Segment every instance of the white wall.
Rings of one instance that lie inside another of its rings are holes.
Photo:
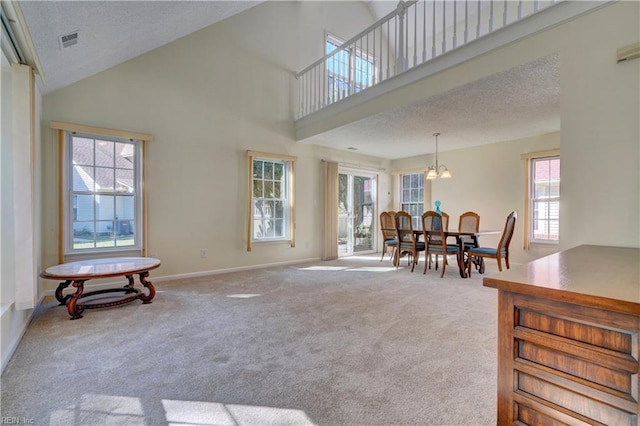
[[[566,25],[557,34],[572,46],[561,51],[561,81],[562,197],[561,207],[564,223],[561,229],[561,247],[567,248],[582,244],[597,244],[615,246],[640,247],[640,60],[616,63],[616,49],[640,41],[640,2],[621,2]]]
[[[521,158],[522,154],[560,148],[560,134],[556,133],[480,146],[467,149],[439,153],[439,162],[446,164],[453,175],[453,179],[439,179],[431,181],[431,197],[424,200],[431,210],[435,210],[434,201],[441,201],[441,209],[450,215],[450,228],[457,228],[459,215],[467,211],[474,211],[480,215],[480,228],[484,230],[503,230],[507,216],[513,210],[519,215],[510,249],[511,253],[510,258],[514,263],[523,263],[559,250],[558,245],[533,245],[529,251],[523,251],[523,219],[525,200],[525,162]],[[392,161],[393,171],[409,170],[427,166],[435,162],[431,155]],[[481,237],[482,246],[496,247],[501,235],[489,235]],[[565,166],[561,163],[562,172]]]
[[[147,145],[149,228],[149,253],[162,259],[162,266],[153,276],[167,276],[320,257],[322,236],[320,160],[327,159],[357,163],[366,167],[385,168],[386,161],[324,150],[295,142],[293,127],[293,101],[294,73],[323,53],[325,28],[342,37],[350,37],[373,20],[362,2],[269,2],[44,97],[43,127],[45,166],[44,211],[57,211],[57,163],[53,133],[48,127],[51,120],[152,133],[155,139]],[[246,252],[246,149],[298,156],[296,183],[297,224],[295,249],[286,244],[254,245],[253,252]],[[57,263],[57,223],[55,215],[44,216],[43,250],[45,267]],[[200,258],[201,249],[208,250],[208,258]]]

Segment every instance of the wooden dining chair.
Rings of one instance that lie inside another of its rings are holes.
[[[423,224],[423,230],[428,229],[432,231],[438,230],[442,228],[444,231],[448,231],[449,227],[449,216],[447,213],[443,212],[438,213],[434,211],[428,211],[423,214],[423,219],[426,213],[432,212],[428,216],[432,218],[428,220],[430,227],[428,228],[424,228],[424,221]],[[440,235],[431,235],[431,243],[437,246],[441,245],[440,239]],[[438,270],[438,265],[439,255],[435,252],[435,270]],[[428,262],[428,266],[430,269],[432,260],[431,255],[425,256]],[[424,241],[427,241],[426,237]],[[446,261],[446,255],[445,257],[445,263]]]
[[[458,230],[462,232],[473,232],[477,233],[479,230],[480,217],[476,212],[468,211],[459,216]],[[463,256],[468,256],[468,250],[473,247],[479,247],[478,236],[460,236],[460,240],[464,245],[464,249]],[[479,270],[480,258],[470,259]],[[467,260],[466,258],[465,265]]]
[[[423,235],[426,242],[425,255],[425,264],[423,274],[426,274],[427,268],[430,266],[431,254],[436,254],[436,264],[435,269],[437,270],[438,255],[442,255],[443,259],[441,279],[444,275],[447,263],[447,256],[453,254],[458,255],[459,247],[456,245],[447,244],[446,239],[446,230],[445,226],[448,227],[448,215],[445,220],[442,215],[432,211],[427,211],[422,216],[422,223]]]
[[[480,247],[470,248],[467,253],[469,257],[478,257],[480,260],[479,273],[483,274],[485,269],[484,266],[484,257],[496,259],[499,271],[502,271],[502,259],[505,259],[506,268],[510,269],[509,260],[509,247],[514,231],[517,218],[517,213],[512,211],[507,218],[503,232],[497,247],[496,248],[486,247]],[[468,275],[470,278],[471,272],[471,266],[472,262],[468,262]]]
[[[477,213],[472,211],[468,211],[460,215],[459,219],[458,230],[462,232],[478,232],[479,230],[480,217]],[[479,246],[478,242],[477,237],[465,236],[461,237],[465,244],[465,246],[474,247]]]
[[[400,211],[395,214],[396,232],[396,238],[398,242],[398,246],[396,250],[396,267],[400,267],[399,254],[402,252],[406,252],[410,255],[409,259],[412,266],[411,271],[414,271],[415,266],[418,262],[420,252],[425,250],[425,243],[421,241],[418,241],[418,237],[414,232],[412,222],[412,218],[410,214],[404,211]]]
[[[395,212],[393,211],[384,211],[380,213],[380,228],[382,236],[382,254],[381,261],[384,259],[385,253],[392,249],[390,254],[392,261],[395,257],[395,251],[397,247],[398,243],[396,239]]]

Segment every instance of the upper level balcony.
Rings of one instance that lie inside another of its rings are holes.
[[[376,113],[402,106],[402,100],[374,106],[370,104],[385,95],[506,45],[564,22],[603,5],[606,1],[585,2],[581,1],[465,0],[413,0],[399,2],[394,10],[344,43],[327,37],[326,55],[296,74],[297,82],[296,140],[302,140]]]

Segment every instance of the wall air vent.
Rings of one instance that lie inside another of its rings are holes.
[[[72,46],[77,44],[78,42],[79,31],[75,31],[73,32],[59,36],[59,42],[60,48],[61,50]]]

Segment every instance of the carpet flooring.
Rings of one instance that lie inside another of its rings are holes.
[[[469,279],[461,279],[452,264],[442,279],[434,270],[424,275],[420,264],[413,273],[405,266],[397,270],[386,260],[380,263],[378,255],[357,257],[178,280],[154,282],[157,294],[152,304],[143,305],[138,301],[115,308],[86,310],[82,319],[71,321],[65,309],[49,296],[39,308],[1,378],[1,415],[30,420],[37,425],[492,425],[496,422],[497,291],[482,286],[482,277],[476,273]],[[487,274],[495,273],[489,265]]]

